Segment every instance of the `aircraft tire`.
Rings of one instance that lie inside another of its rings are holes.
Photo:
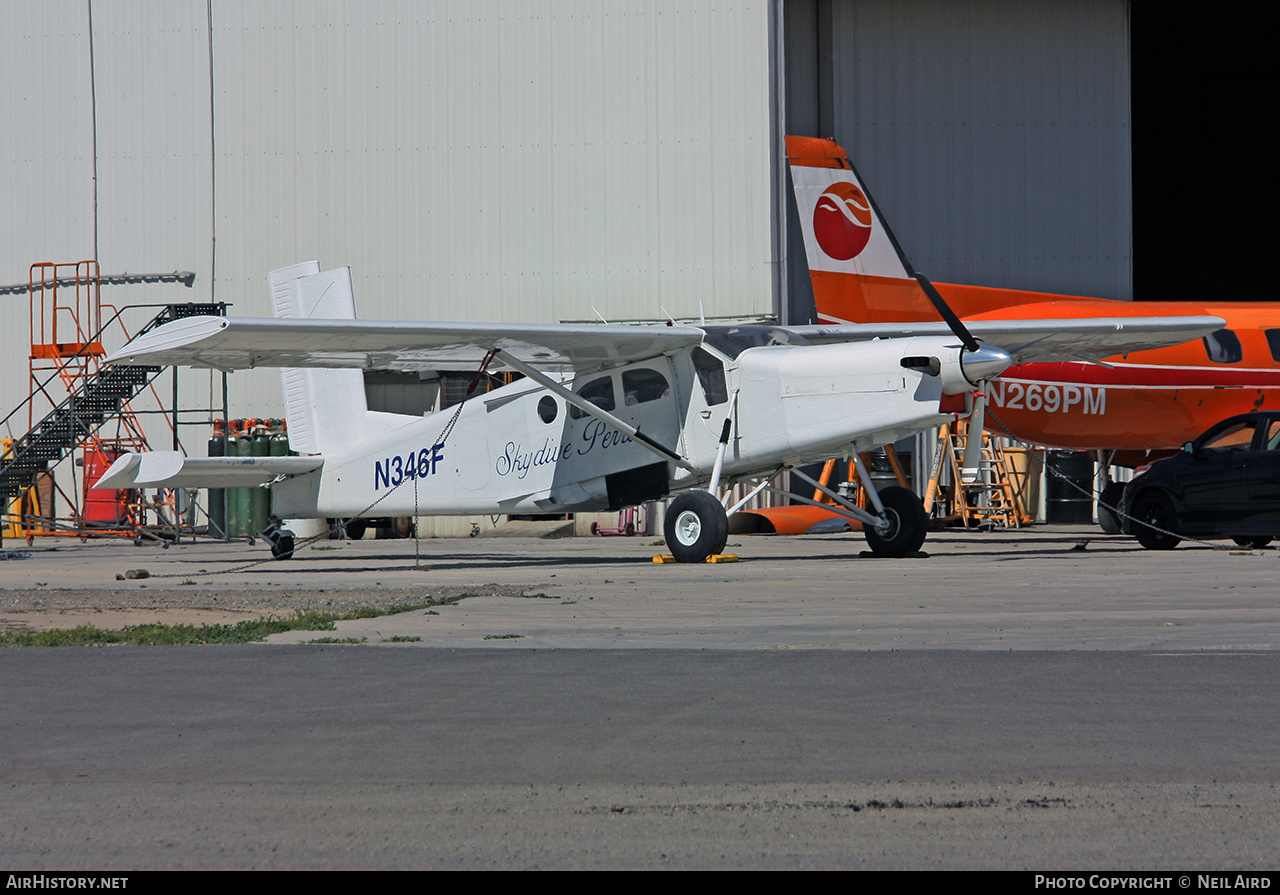
[[[345,528],[347,538],[353,540],[359,540],[363,538],[367,530],[368,524],[364,518],[354,517],[347,521]]]
[[[1114,508],[1118,508],[1122,499],[1126,484],[1122,482],[1111,482],[1102,491],[1098,499],[1097,512],[1099,525],[1105,534],[1120,534],[1122,530],[1121,518]]]
[[[870,525],[864,526],[865,537],[872,552],[877,556],[899,557],[918,552],[926,537],[928,521],[921,499],[908,489],[898,486],[892,486],[879,490],[878,495],[893,525],[887,533],[881,535]]]
[[[286,560],[293,557],[295,546],[294,536],[284,535],[271,544],[271,550],[273,557],[279,560]]]
[[[1134,535],[1144,548],[1155,550],[1172,550],[1181,540],[1178,536],[1164,533],[1176,530],[1177,520],[1172,503],[1166,496],[1158,492],[1142,494],[1134,503],[1131,525]]]
[[[708,557],[722,552],[727,542],[727,515],[724,508],[716,498],[706,491],[692,491],[678,495],[668,507],[664,524],[665,543],[678,563],[704,563]]]

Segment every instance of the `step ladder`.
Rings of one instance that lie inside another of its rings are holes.
[[[961,522],[966,527],[987,526],[1005,528],[1017,528],[1033,520],[1025,506],[1025,482],[1020,481],[1011,459],[999,439],[985,432],[981,433],[982,443],[976,480],[965,483],[962,478],[962,466],[969,430],[967,420],[958,420],[941,427],[931,476],[925,498],[925,510],[931,514],[944,504],[949,504],[951,513],[942,512],[940,516]],[[949,480],[949,484],[943,484],[944,472]]]

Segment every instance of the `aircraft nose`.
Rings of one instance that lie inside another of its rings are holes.
[[[1013,357],[1002,349],[980,341],[978,350],[963,350],[961,357],[961,368],[966,379],[975,386],[981,381],[997,376],[1013,364]]]

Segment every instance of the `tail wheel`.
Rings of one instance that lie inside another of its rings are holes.
[[[692,563],[705,562],[708,557],[722,552],[727,541],[727,515],[724,508],[714,496],[704,491],[693,491],[678,495],[668,507],[664,524],[664,532],[666,543],[674,558],[679,562]]]
[[[1177,518],[1171,501],[1161,493],[1151,493],[1140,496],[1134,503],[1131,525],[1134,535],[1145,549],[1162,550],[1173,549],[1182,539],[1174,533],[1177,526]]]
[[[271,551],[274,558],[281,560],[286,560],[293,557],[295,546],[295,542],[294,537],[287,535],[281,536],[271,544]]]
[[[890,524],[889,529],[878,533],[873,526],[864,525],[865,537],[872,552],[877,556],[900,557],[919,551],[926,537],[928,520],[921,499],[908,489],[898,486],[892,486],[880,490],[878,494]]]

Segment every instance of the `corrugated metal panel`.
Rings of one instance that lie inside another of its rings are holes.
[[[94,4],[94,24],[97,113],[99,259],[103,272],[189,270],[198,273],[194,289],[148,287],[131,291],[132,301],[208,301],[212,283],[212,185],[208,26],[207,6],[203,0],[150,0],[124,4]],[[117,290],[111,296],[117,300],[126,297]]]
[[[259,304],[264,270],[301,259],[352,265],[360,311],[366,316],[528,321],[590,318],[593,307],[611,319],[697,314],[700,298],[709,314],[772,313],[768,94],[768,8],[766,3],[731,5],[581,2],[307,3],[214,4],[218,221],[218,290]]]
[[[58,0],[54,2],[4,4],[0,36],[0,168],[0,285],[26,283],[30,264],[45,261],[74,261],[94,256],[93,161],[93,128],[88,11],[84,0]],[[28,301],[25,295],[0,297],[0,419],[24,399],[28,391]],[[21,431],[0,433],[4,438],[25,433],[26,416],[24,412]]]
[[[1131,173],[1127,6],[1124,0],[976,0],[972,2],[860,0],[832,5],[833,109],[836,136],[849,151],[914,264],[936,280],[1120,298],[1132,298]]]
[[[93,124],[88,13],[84,0],[61,0],[47,3],[6,4],[0,36],[0,104],[5,124],[0,130],[0,192],[5,206],[0,221],[0,284],[26,281],[30,263],[49,260],[74,260],[93,256]]]
[[[660,318],[662,306],[677,315],[736,315],[772,313],[767,3],[532,2],[300,0],[263,4],[224,0],[55,1],[0,6],[0,96],[10,128],[0,129],[0,185],[6,200],[0,282],[20,281],[34,260],[73,260],[94,255],[94,139],[88,21],[92,12],[97,94],[98,254],[104,272],[180,269],[197,271],[197,288],[148,287],[110,292],[114,301],[223,300],[238,314],[267,314],[266,271],[305,259],[351,266],[363,317],[532,321],[591,318],[593,306],[610,319]],[[26,302],[13,299],[2,306],[11,344],[0,391],[8,408],[25,396]],[[274,372],[233,376],[233,414],[280,414]],[[209,404],[211,385],[202,374],[186,374],[186,405]]]

